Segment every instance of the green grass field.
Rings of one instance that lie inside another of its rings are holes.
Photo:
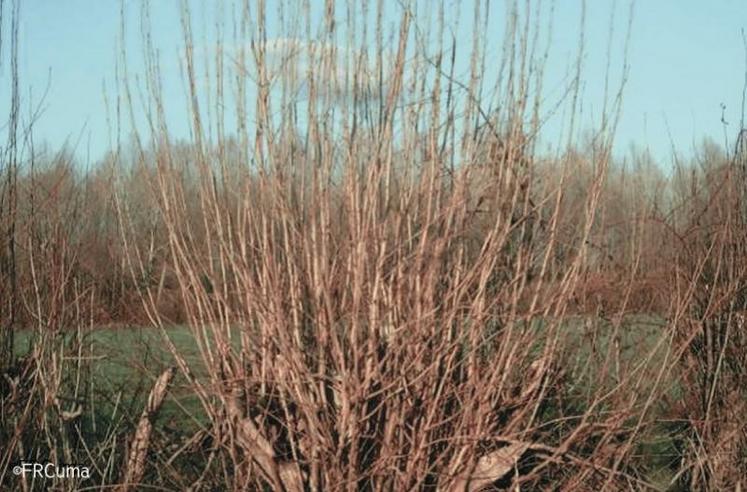
[[[84,375],[94,387],[96,410],[88,414],[104,422],[119,419],[137,420],[141,412],[154,381],[163,370],[174,363],[160,331],[151,327],[101,327],[83,335],[86,357],[91,357],[90,372]],[[616,385],[615,369],[608,370],[608,380],[600,382],[597,375],[602,365],[628,365],[620,371],[625,374],[654,348],[666,328],[665,320],[650,316],[638,316],[623,320],[615,340],[612,323],[602,320],[594,327],[589,318],[571,318],[559,327],[566,341],[565,370],[579,391],[583,392],[598,384]],[[182,376],[178,374],[155,424],[158,432],[170,435],[179,434],[183,442],[209,422],[199,401]],[[650,458],[649,480],[665,489],[672,476],[667,467],[672,446],[666,427],[662,426],[660,431],[637,442],[638,452]],[[199,353],[190,330],[185,326],[173,326],[164,330],[198,377],[205,375]],[[15,350],[18,355],[27,354],[34,334],[23,330],[15,337]],[[611,361],[607,358],[611,342],[620,346],[620,356]],[[79,334],[72,333],[66,335],[71,343]],[[655,375],[651,373],[643,379],[652,382]],[[662,407],[657,404],[651,411],[660,412]],[[677,388],[670,384],[672,395],[676,394]],[[655,352],[655,357],[662,357],[663,353]],[[648,370],[657,368],[654,362]],[[97,423],[90,422],[94,430]]]
[[[143,402],[154,380],[167,367],[175,364],[160,331],[151,327],[131,327],[102,327],[83,334],[85,352],[84,356],[92,359],[90,376],[95,387],[104,394],[113,397],[120,394],[121,401]],[[613,327],[610,322],[600,320],[601,328],[590,326],[588,318],[571,317],[559,327],[566,339],[566,370],[579,385],[587,384],[586,378],[593,378],[599,368],[605,363],[634,365],[654,348],[665,328],[665,323],[662,319],[651,316],[629,317],[622,321],[616,340],[612,339]],[[192,334],[186,326],[171,326],[164,331],[185,359],[196,377],[204,376],[203,364]],[[166,406],[163,411],[167,414],[177,412],[180,406],[199,415],[199,405],[195,396],[187,387],[183,378],[177,377]],[[19,356],[28,352],[33,335],[31,331],[20,331],[15,338],[15,351]],[[620,356],[613,361],[607,359],[611,342],[620,346]],[[79,334],[71,333],[65,335],[70,343]]]

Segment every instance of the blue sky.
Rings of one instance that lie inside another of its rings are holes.
[[[647,148],[666,166],[670,161],[670,137],[679,152],[687,153],[706,136],[723,143],[722,104],[730,140],[739,128],[742,92],[745,81],[745,51],[740,30],[747,27],[747,3],[743,0],[637,0],[635,7],[629,55],[630,72],[616,144],[619,153],[633,144]],[[77,152],[83,161],[89,153],[93,161],[109,149],[110,133],[107,129],[104,94],[115,95],[114,65],[120,20],[120,2],[115,0],[33,0],[21,2],[20,74],[25,106],[39,102],[49,82],[49,90],[43,102],[44,112],[35,129],[35,142],[45,142],[55,149],[67,141],[71,145],[78,143]],[[587,3],[586,56],[584,66],[584,125],[589,125],[601,108],[611,11],[615,12],[612,75],[618,77],[629,1],[592,0]],[[154,42],[161,52],[166,83],[166,102],[170,128],[176,136],[186,137],[188,131],[183,90],[178,75],[178,54],[181,37],[177,1],[161,0],[153,2],[151,16],[154,27]],[[564,71],[573,57],[578,37],[580,2],[573,0],[556,0],[552,51],[546,88],[561,85]],[[138,16],[140,1],[124,1],[130,69],[133,74],[140,69]],[[467,63],[472,2],[445,1],[450,20],[461,19],[458,34],[465,42],[457,55]],[[209,44],[216,2],[192,1],[197,45]],[[487,33],[488,46],[499,46],[504,2],[494,0],[491,32]],[[4,64],[0,73],[0,112],[8,113],[9,65]],[[322,1],[311,1],[316,20]],[[396,11],[396,2],[386,2],[388,12]],[[393,27],[397,19],[392,13],[386,20]],[[230,12],[234,2],[224,1],[225,11]],[[8,43],[4,43],[2,56],[7,56]]]

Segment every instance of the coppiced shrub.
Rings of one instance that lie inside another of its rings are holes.
[[[96,475],[88,481],[22,482],[24,488],[153,487],[199,490],[410,490],[471,491],[514,488],[567,490],[736,489],[745,473],[745,317],[747,299],[744,154],[709,143],[667,177],[646,152],[633,149],[626,160],[614,160],[611,153],[623,84],[597,130],[584,140],[569,138],[542,154],[541,109],[544,28],[538,10],[507,1],[503,55],[492,64],[479,28],[468,51],[448,42],[445,4],[426,17],[411,5],[396,6],[397,24],[386,42],[384,4],[326,2],[318,34],[297,28],[315,17],[296,0],[282,4],[304,22],[267,23],[269,5],[261,1],[236,12],[231,31],[218,22],[214,58],[196,57],[189,6],[182,3],[183,65],[192,140],[178,142],[167,130],[157,51],[150,43],[147,7],[141,16],[145,66],[144,105],[133,105],[134,81],[122,78],[115,97],[124,114],[146,111],[151,133],[133,134],[85,173],[71,152],[19,146],[18,96],[14,91],[7,146],[0,157],[0,485],[18,486],[8,470],[13,462],[33,459],[92,463]],[[129,380],[131,397],[93,381],[98,355],[89,337],[96,326],[145,324],[159,331],[177,373],[165,366],[145,402],[149,382]],[[190,436],[173,424],[155,425],[172,381],[197,400],[198,408],[182,409],[200,428]],[[577,135],[581,52],[567,94],[569,136]],[[190,346],[178,345],[167,328],[184,323]],[[473,18],[488,27],[494,20],[477,1]],[[13,339],[19,332],[29,336],[20,351]]]

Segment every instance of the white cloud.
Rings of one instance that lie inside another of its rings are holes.
[[[362,99],[375,99],[388,91],[390,69],[394,56],[390,53],[384,53],[380,76],[374,58],[364,51],[350,49],[333,44],[289,38],[275,38],[267,41],[265,47],[266,68],[268,77],[276,87],[284,83],[291,90],[297,92],[299,96],[307,97],[311,96],[310,77],[314,82],[314,95],[319,98],[330,96],[339,100],[351,98],[356,94]],[[249,49],[245,53],[245,61],[252,66],[254,58]],[[256,66],[248,71],[256,81]]]

